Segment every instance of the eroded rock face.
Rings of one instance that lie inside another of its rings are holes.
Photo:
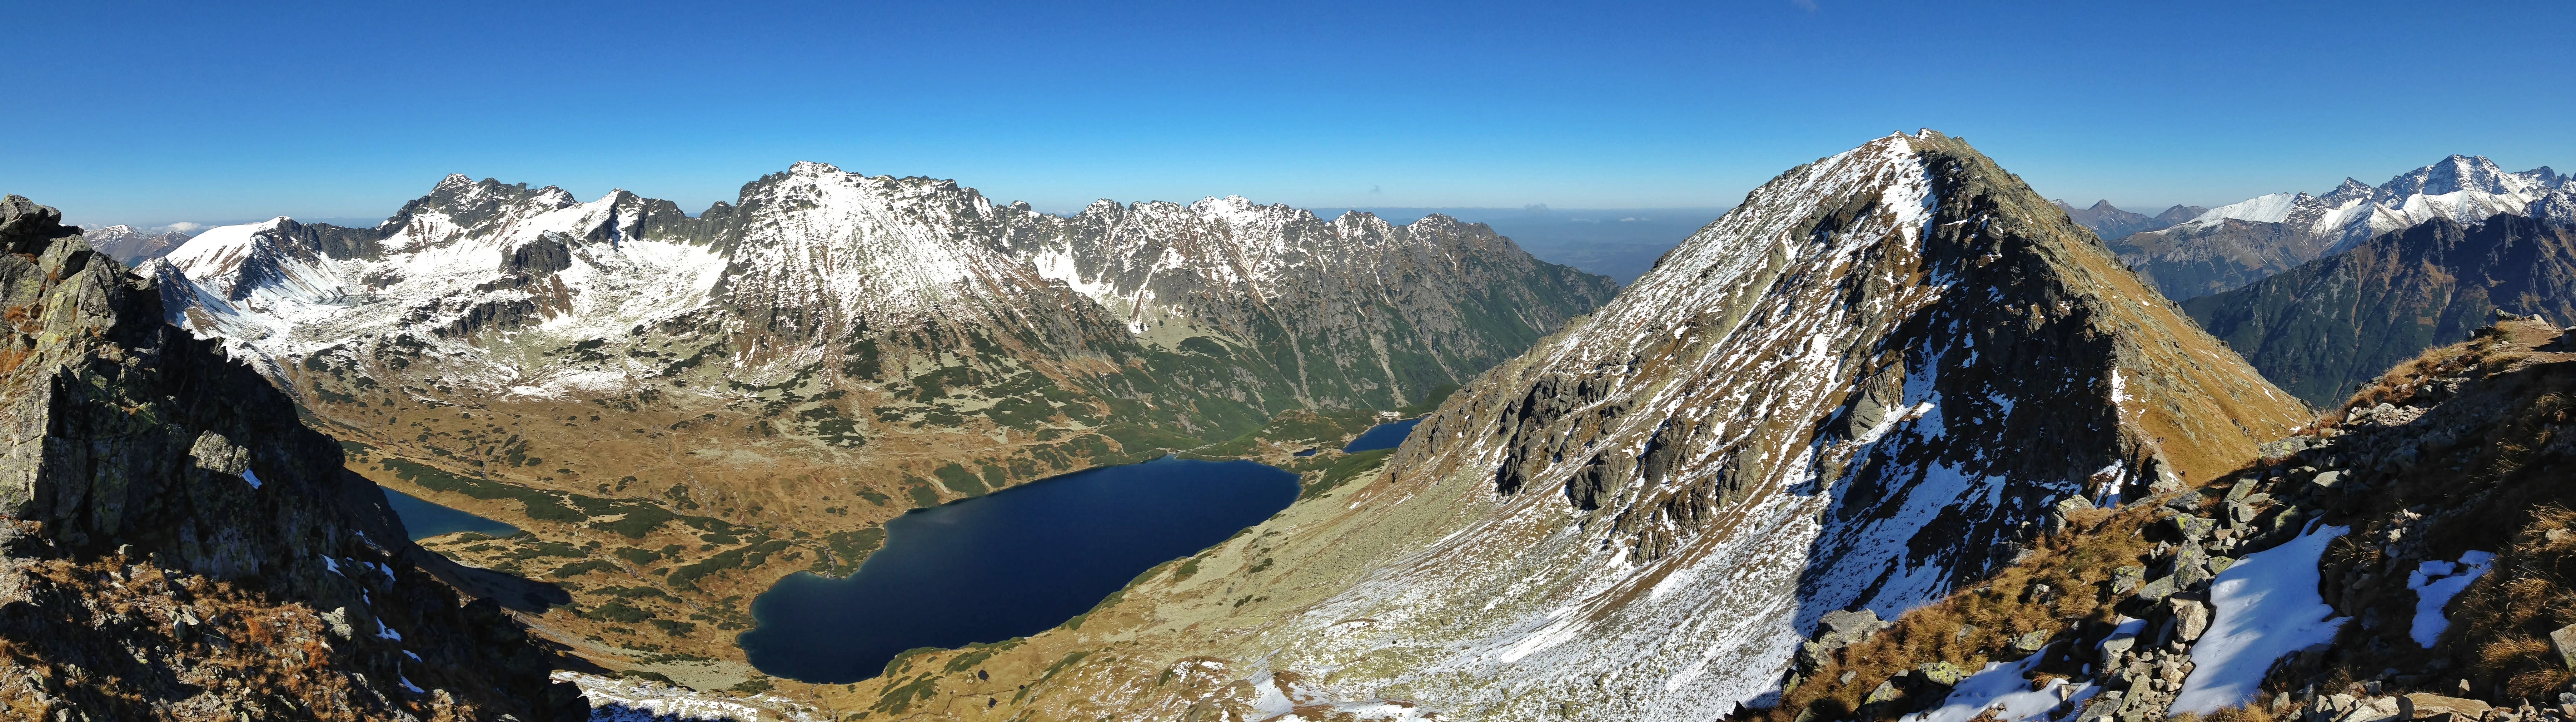
[[[0,523],[8,526],[0,586],[12,590],[0,608],[0,679],[39,707],[11,713],[74,709],[92,719],[311,718],[556,719],[579,713],[578,703],[546,679],[550,656],[488,601],[467,605],[412,561],[418,554],[375,486],[341,468],[341,451],[333,440],[300,425],[293,405],[251,369],[162,320],[160,289],[89,246],[52,209],[9,195],[0,206],[0,314],[0,408]]]

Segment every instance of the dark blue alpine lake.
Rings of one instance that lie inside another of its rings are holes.
[[[1343,449],[1346,454],[1379,449],[1394,448],[1400,445],[1422,418],[1409,419],[1376,425],[1358,436]]]
[[[782,579],[752,603],[756,627],[737,638],[753,666],[766,674],[813,683],[847,683],[874,676],[899,652],[918,647],[956,647],[1036,634],[1082,613],[1154,565],[1196,553],[1287,507],[1301,491],[1295,474],[1248,461],[1209,462],[1166,458],[1142,463],[1081,471],[902,515],[886,523],[887,543],[846,580],[800,572]]]
[[[520,530],[508,524],[420,499],[393,489],[380,487],[390,505],[402,522],[410,538],[415,541],[434,536],[456,532],[476,532],[498,537],[512,536]]]

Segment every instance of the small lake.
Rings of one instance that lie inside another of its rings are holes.
[[[519,529],[511,525],[423,500],[390,488],[380,487],[389,503],[403,524],[410,538],[415,541],[439,535],[457,532],[476,532],[503,538],[518,533]]]
[[[1380,424],[1371,428],[1354,439],[1342,450],[1346,453],[1399,447],[1416,425],[1422,421],[1422,417]]]
[[[896,654],[917,647],[951,648],[1035,634],[1085,612],[1148,568],[1201,551],[1289,506],[1301,490],[1295,474],[1248,461],[1211,462],[1166,458],[1142,463],[1081,471],[901,515],[886,523],[887,543],[846,580],[800,572],[782,579],[752,602],[756,626],[736,640],[754,667],[770,675],[814,683],[847,683],[877,675]]]

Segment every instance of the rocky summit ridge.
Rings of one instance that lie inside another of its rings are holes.
[[[293,403],[219,347],[163,322],[160,292],[121,263],[91,248],[54,210],[13,195],[0,201],[0,367],[0,531],[0,705],[12,719],[81,720],[558,720],[585,716],[577,690],[547,679],[553,656],[490,599],[465,604],[440,576],[466,573],[412,545],[377,487],[343,468],[342,447],[300,423]]]
[[[1892,618],[2027,558],[2060,502],[2107,504],[2209,482],[2308,420],[2307,411],[2206,335],[2065,214],[1960,140],[1929,131],[1892,135],[1784,173],[1675,250],[1598,312],[1479,378],[1428,417],[1382,469],[1311,497],[1227,543],[1150,573],[1072,625],[944,665],[936,654],[896,662],[883,682],[860,683],[861,697],[937,690],[937,713],[963,718],[1076,717],[1221,718],[1708,719],[1766,703],[1812,670],[1795,659],[1810,637],[1862,634],[1843,609]],[[2018,630],[1986,629],[1977,644]]]
[[[2170,298],[2187,299],[2238,288],[2302,263],[2347,250],[2369,239],[2438,218],[2466,225],[2498,214],[2529,215],[2546,199],[2556,196],[2561,204],[2576,196],[2570,177],[2546,167],[2507,173],[2486,157],[2453,155],[2433,164],[2403,173],[2376,187],[2349,178],[2326,194],[2276,193],[2216,208],[2168,228],[2119,237],[2111,245],[2125,260],[2153,278]]]

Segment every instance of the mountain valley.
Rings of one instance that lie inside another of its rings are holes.
[[[746,185],[740,200],[688,217],[671,204],[619,192],[586,204],[559,190],[451,177],[375,229],[285,220],[212,229],[151,265],[175,323],[223,342],[300,396],[311,422],[341,438],[356,470],[391,488],[519,526],[519,537],[448,536],[425,544],[467,563],[559,584],[570,599],[530,622],[593,660],[721,688],[756,679],[730,639],[749,625],[748,600],[791,571],[849,574],[883,540],[882,521],[903,512],[1079,469],[1183,452],[1326,464],[1289,455],[1438,398],[1610,296],[1609,280],[1534,260],[1485,228],[1434,216],[1400,227],[1360,213],[1326,221],[1292,208],[1213,198],[1193,204],[1103,202],[1061,218],[990,201],[947,180],[859,176],[810,162]]]
[[[280,706],[165,687],[99,698],[80,645],[0,649],[69,683],[27,686],[38,703],[244,705],[289,718],[396,709],[422,717],[560,719],[589,697],[595,720],[682,713],[749,719],[1508,719],[1965,720],[1991,708],[2005,720],[2130,721],[2258,709],[2333,722],[2400,705],[2514,704],[2570,682],[2531,647],[2576,616],[2475,571],[2556,559],[2559,394],[2576,202],[2563,177],[2458,156],[2380,186],[2146,215],[2046,200],[1959,137],[1898,133],[1781,173],[1626,285],[1535,258],[1489,228],[1432,213],[1409,225],[1214,197],[1190,204],[1098,202],[1071,216],[994,203],[952,181],[860,175],[801,162],[696,215],[621,190],[584,204],[562,190],[451,176],[375,228],[274,220],[209,229],[127,271],[78,239],[143,250],[154,241],[125,227],[79,233],[15,198],[27,239],[12,307],[85,308],[61,289],[108,288],[111,326],[164,339],[84,347],[29,310],[13,360],[193,353],[276,423],[178,442],[199,471],[293,479],[315,502],[253,516],[293,520],[281,545],[362,586],[354,607],[318,573],[242,577],[199,543],[212,516],[184,510],[168,540],[30,481],[22,523],[9,554],[30,594],[125,599],[93,577],[216,601],[167,609],[151,593],[131,599],[169,633],[89,620],[128,649],[323,681]],[[735,637],[759,625],[751,602],[791,573],[849,576],[884,545],[893,517],[1071,472],[1168,457],[1256,460],[1300,475],[1293,504],[1216,545],[1153,567],[1062,625],[1030,636],[898,653],[875,678],[816,685],[755,670]],[[191,631],[262,615],[307,640],[370,650],[354,618],[406,630],[413,673],[388,653],[311,657],[303,668],[224,655],[255,628]],[[518,528],[407,542],[370,482]],[[2242,287],[2176,302],[2173,283],[2230,243],[2273,260],[2229,266]],[[2417,567],[2460,602],[2429,617],[2379,579]],[[2264,604],[2309,604],[2361,622],[2249,629]],[[1395,419],[1418,419],[1394,449],[1341,449],[1356,433]],[[491,670],[439,668],[479,645],[511,655]],[[448,693],[479,673],[509,696]],[[2439,468],[2476,478],[2445,492]]]

